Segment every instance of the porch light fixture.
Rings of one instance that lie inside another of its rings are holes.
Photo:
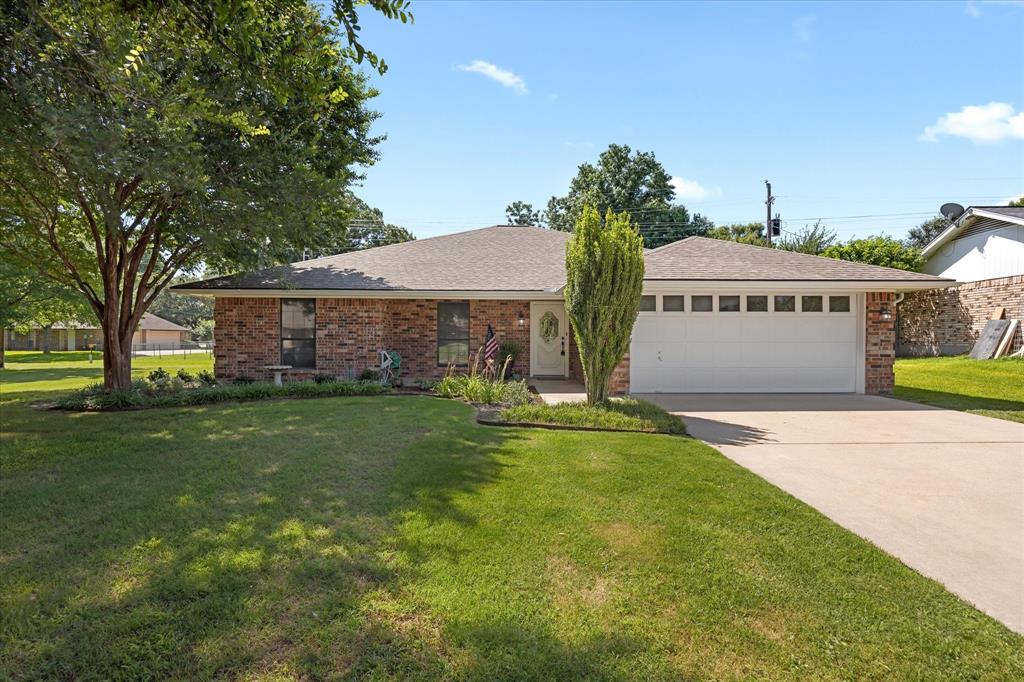
[[[523,326],[525,325],[525,319],[523,311],[519,311],[518,314],[518,325],[522,327]]]
[[[880,305],[880,318],[884,320],[892,320],[892,312],[887,304]]]

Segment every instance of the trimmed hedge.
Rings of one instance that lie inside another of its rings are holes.
[[[340,396],[377,395],[389,391],[377,383],[360,381],[341,381],[318,383],[312,381],[292,382],[278,386],[270,382],[240,383],[210,386],[182,387],[166,390],[155,389],[151,383],[141,380],[133,382],[131,388],[105,392],[101,384],[94,384],[58,399],[53,406],[58,409],[78,411],[109,411],[166,407],[180,407],[225,402],[237,402],[284,398],[314,398]]]

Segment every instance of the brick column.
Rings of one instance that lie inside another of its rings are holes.
[[[893,367],[895,358],[896,316],[895,292],[870,292],[865,294],[865,393],[886,395],[892,393],[894,382],[894,374]]]

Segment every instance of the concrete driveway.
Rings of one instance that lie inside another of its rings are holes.
[[[671,395],[640,395],[683,417],[692,435],[713,445],[730,458],[812,506],[841,525],[867,539],[1018,632],[1024,633],[1024,424],[929,407],[882,397],[853,395]]]

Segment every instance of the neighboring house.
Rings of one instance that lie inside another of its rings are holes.
[[[925,272],[956,280],[961,284],[953,288],[908,294],[899,306],[899,354],[904,355],[954,355],[968,352],[996,307],[1004,307],[1007,319],[1024,319],[1024,207],[987,206],[969,208],[949,227],[923,249],[926,260]],[[1021,346],[1021,331],[1019,327],[1010,352]]]
[[[51,350],[55,351],[84,350],[92,348],[102,348],[103,338],[102,331],[96,324],[74,322],[53,324],[49,329],[31,328],[24,334],[7,329],[6,349],[11,350]],[[145,313],[132,339],[132,348],[138,350],[173,349],[181,348],[189,329],[152,314]]]
[[[515,371],[531,376],[583,378],[563,299],[566,233],[535,227],[499,226],[387,246],[172,287],[178,293],[214,296],[216,374],[221,379],[269,377],[265,365],[289,364],[298,378],[323,373],[350,377],[376,364],[380,348],[399,352],[405,378],[440,377],[450,364],[466,365],[484,342],[489,324],[500,340],[516,342],[522,349]],[[898,292],[946,286],[953,282],[933,276],[693,236],[647,252],[644,292],[629,355],[613,375],[614,392],[890,392],[895,348],[895,299]]]

